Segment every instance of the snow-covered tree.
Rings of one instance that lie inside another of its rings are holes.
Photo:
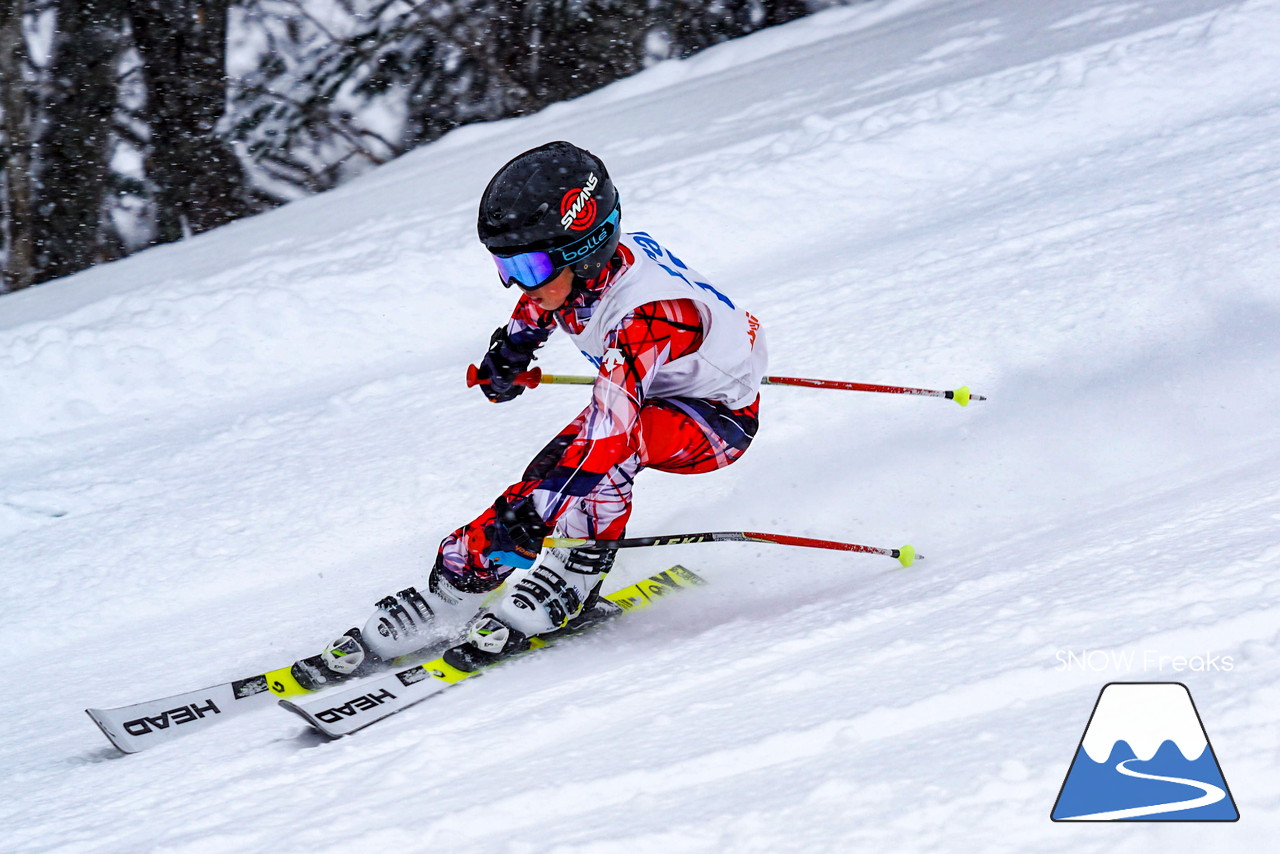
[[[320,192],[464,124],[526,114],[601,87],[663,59],[683,56],[842,0],[273,0],[0,0],[0,216],[5,290],[61,276],[158,242],[177,240],[293,197]]]

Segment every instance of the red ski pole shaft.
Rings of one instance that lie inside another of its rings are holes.
[[[843,542],[756,532],[704,532],[606,540],[548,537],[543,540],[544,547],[557,548],[593,547],[598,548],[628,548],[713,542],[762,542],[801,547],[847,551],[881,555],[896,558],[905,568],[924,556],[916,554],[914,547],[905,545],[898,549],[886,548]]]
[[[771,385],[785,385],[812,388],[935,397],[954,400],[962,406],[967,406],[969,402],[986,400],[985,396],[973,394],[966,386],[953,390],[941,390],[829,380],[773,376],[765,376],[762,383]],[[537,367],[519,374],[514,379],[514,383],[529,388],[535,388],[541,384],[564,384],[587,385],[594,383],[594,377],[585,376],[545,374]],[[478,379],[476,366],[468,366],[467,387],[488,382]]]
[[[961,406],[966,406],[972,400],[986,400],[984,396],[972,394],[967,386],[952,390],[941,390],[829,380],[773,376],[766,376],[763,380],[763,384],[786,385],[814,388],[921,396],[934,397],[956,400]]]

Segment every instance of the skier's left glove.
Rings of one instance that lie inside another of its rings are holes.
[[[545,523],[529,498],[520,498],[511,504],[504,495],[493,504],[494,519],[485,532],[488,542],[487,557],[490,561],[517,568],[530,568],[541,552],[542,540],[551,534],[551,528]]]
[[[534,357],[533,353],[524,351],[515,346],[508,335],[506,327],[499,327],[492,336],[489,349],[479,364],[476,375],[479,380],[480,389],[491,402],[507,402],[525,392],[525,387],[514,383],[515,377],[526,369]]]

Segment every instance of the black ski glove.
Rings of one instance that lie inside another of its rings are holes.
[[[489,541],[487,556],[491,561],[518,568],[527,568],[534,563],[541,551],[543,538],[550,535],[551,529],[543,520],[534,507],[531,498],[523,498],[510,505],[504,495],[494,503],[494,520],[485,532]]]
[[[515,347],[508,336],[506,327],[499,327],[492,336],[489,350],[479,364],[476,376],[480,380],[479,387],[486,397],[492,402],[507,402],[517,397],[525,391],[525,387],[514,383],[515,377],[526,369],[534,357],[533,353],[523,351]]]

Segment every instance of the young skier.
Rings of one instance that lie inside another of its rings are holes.
[[[766,372],[766,346],[757,320],[647,234],[621,232],[619,195],[603,163],[588,151],[559,140],[522,153],[500,169],[483,192],[478,215],[479,238],[493,256],[502,284],[522,292],[510,320],[494,332],[477,372],[481,389],[490,402],[509,402],[525,390],[513,381],[558,327],[598,369],[589,405],[532,460],[520,480],[507,488],[487,510],[443,539],[424,594],[412,587],[381,600],[362,630],[352,628],[318,655],[298,662],[292,670],[304,687],[315,687],[379,669],[388,661],[441,641],[470,622],[465,641],[445,654],[451,664],[468,670],[527,647],[529,638],[598,619],[617,607],[599,597],[601,583],[613,565],[613,551],[596,549],[541,549],[545,536],[605,539],[622,538],[631,509],[632,481],[644,467],[688,475],[727,467],[744,453],[756,434],[760,383]]]

